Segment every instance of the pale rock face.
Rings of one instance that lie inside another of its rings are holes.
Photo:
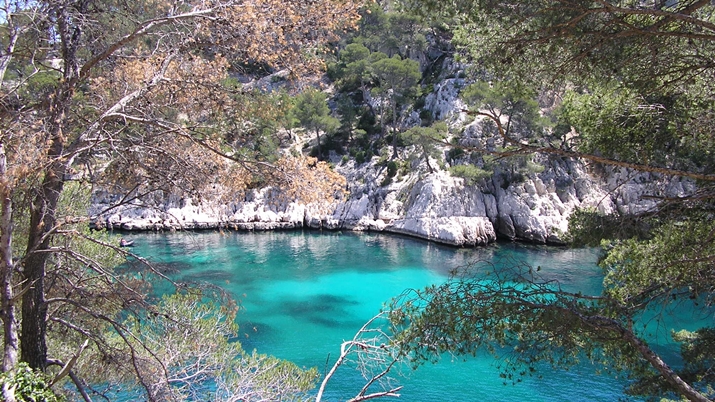
[[[348,221],[358,221],[365,217],[369,216],[371,207],[369,197],[367,194],[363,194],[358,198],[350,199],[343,203],[339,204],[332,216],[339,220]]]
[[[377,219],[383,221],[389,221],[397,219],[400,219],[404,210],[404,202],[399,200],[397,191],[394,191],[387,194],[382,202],[378,211]]]
[[[484,203],[480,193],[465,192],[460,179],[451,178],[446,172],[436,172],[419,181],[408,183],[407,187],[397,186],[383,199],[381,216],[390,218],[384,230],[391,232],[406,234],[453,245],[464,246],[482,245],[495,241],[496,237],[493,227],[486,216]],[[398,201],[399,193],[408,194],[405,201]],[[401,217],[398,212],[402,211]]]
[[[406,234],[430,240],[458,246],[466,246],[485,245],[496,240],[496,235],[490,222],[484,217],[439,217],[434,219],[428,218],[406,218],[395,222],[386,230],[390,232]]]
[[[131,230],[166,230],[228,228],[243,230],[267,230],[303,228],[366,231],[381,231],[405,234],[457,246],[483,245],[495,241],[498,237],[542,243],[561,243],[561,237],[568,227],[568,218],[576,208],[593,208],[602,213],[643,213],[656,205],[658,197],[691,194],[695,184],[685,180],[665,180],[654,175],[633,173],[622,169],[602,168],[597,172],[591,171],[580,161],[541,157],[536,161],[544,167],[543,172],[524,174],[518,182],[507,182],[500,171],[474,185],[466,185],[463,179],[453,177],[443,169],[428,174],[420,163],[415,163],[407,175],[386,186],[381,186],[386,174],[384,167],[377,166],[378,156],[358,166],[354,160],[339,165],[336,170],[345,176],[349,184],[350,196],[326,214],[317,213],[312,207],[293,202],[278,204],[270,189],[255,190],[229,204],[206,202],[196,205],[191,200],[171,195],[141,206],[122,206],[96,218],[95,226]],[[426,98],[426,105],[437,119],[448,119],[453,126],[463,127],[462,144],[493,150],[503,142],[483,133],[487,126],[479,118],[470,123],[465,112],[466,106],[457,96],[465,80],[454,78],[444,80],[435,85],[435,91]],[[93,204],[89,212],[93,216],[119,200],[118,196],[99,191],[94,194]],[[412,120],[419,123],[419,115],[414,115]]]
[[[609,174],[607,184],[617,196],[615,206],[615,208],[618,212],[626,214],[637,214],[646,212],[655,207],[662,197],[680,197],[694,192],[695,186],[691,181],[685,180],[664,180],[659,176],[647,173],[634,174],[631,172],[620,170],[608,169]]]
[[[432,111],[433,117],[438,120],[450,119],[453,123],[460,123],[466,121],[467,117],[462,111],[468,108],[458,96],[460,90],[465,84],[464,79],[455,78],[447,79],[435,84],[434,92],[428,95],[425,100],[425,108]]]
[[[151,205],[137,206],[121,206],[108,215],[104,214],[102,219],[95,222],[95,226],[129,230],[181,230],[227,228],[233,228],[247,230],[266,230],[299,228],[303,226],[306,215],[306,206],[294,203],[290,203],[282,207],[276,207],[270,197],[270,189],[263,189],[250,193],[244,200],[225,204],[206,202],[195,206],[190,198],[181,198],[165,203],[163,208]],[[106,196],[96,197],[89,213],[94,215],[116,200]]]
[[[170,197],[159,206],[121,207],[97,220],[95,226],[129,230],[167,230],[229,228],[241,230],[265,230],[307,228],[332,230],[381,231],[404,234],[457,246],[473,246],[491,243],[499,237],[541,243],[559,244],[567,229],[569,216],[577,208],[592,207],[603,213],[640,213],[652,208],[661,196],[676,196],[692,192],[693,184],[687,181],[663,181],[652,175],[642,174],[634,178],[626,172],[616,169],[591,175],[582,163],[575,161],[542,161],[546,168],[540,174],[529,174],[521,182],[505,184],[495,176],[477,185],[465,185],[463,179],[452,177],[446,170],[427,174],[417,169],[398,182],[380,188],[385,172],[370,162],[356,167],[353,161],[339,169],[349,179],[351,196],[343,202],[336,204],[330,214],[318,214],[310,207],[293,202],[281,205],[273,202],[270,188],[251,192],[244,199],[225,204],[202,203],[197,205],[190,199]],[[96,193],[91,213],[96,214],[118,199],[105,193]]]
[[[472,191],[463,185],[462,179],[454,178],[444,171],[439,171],[425,177],[413,186],[409,196],[406,212],[406,217],[439,217],[462,216],[486,216],[486,209],[482,193]]]

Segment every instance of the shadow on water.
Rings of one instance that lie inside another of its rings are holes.
[[[235,279],[235,275],[228,271],[217,269],[206,269],[199,272],[194,273],[182,276],[180,280],[187,282],[195,282],[208,281],[220,286],[221,284],[220,282],[230,281]]]
[[[321,294],[314,296],[310,302],[311,303],[319,305],[321,304],[326,305],[334,305],[338,304],[347,305],[359,305],[360,303],[352,299],[331,294]]]
[[[190,270],[194,268],[190,263],[178,261],[168,262],[150,262],[150,266],[143,262],[134,260],[123,263],[117,267],[118,272],[127,274],[132,273],[151,273],[155,271],[161,274],[168,275],[173,275],[181,272]]]
[[[320,294],[302,298],[299,300],[283,300],[274,311],[278,314],[282,314],[291,317],[296,320],[304,321],[330,328],[337,328],[344,327],[348,318],[354,320],[357,318],[347,310],[349,306],[357,306],[361,303],[345,297],[329,294]]]
[[[312,315],[306,318],[308,322],[328,328],[341,328],[345,326],[344,322],[336,319],[327,317],[320,315]]]

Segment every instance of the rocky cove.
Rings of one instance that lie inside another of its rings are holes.
[[[133,231],[189,230],[222,228],[240,230],[280,230],[304,228],[336,230],[373,231],[397,233],[457,246],[486,245],[500,238],[546,244],[562,244],[561,236],[567,229],[569,215],[577,208],[593,207],[602,212],[644,212],[655,204],[654,197],[682,193],[688,183],[665,183],[648,176],[629,177],[627,173],[614,173],[605,181],[591,174],[578,161],[551,161],[548,169],[522,182],[504,188],[488,180],[485,187],[464,185],[464,179],[452,177],[443,170],[422,176],[415,174],[398,183],[381,188],[375,184],[379,179],[378,171],[371,165],[356,169],[350,164],[340,169],[349,179],[351,192],[348,199],[335,205],[331,214],[316,214],[309,206],[293,203],[278,207],[270,201],[271,189],[253,190],[243,199],[228,204],[194,203],[188,198],[169,197],[161,207],[136,205],[118,207],[95,221],[94,226]],[[110,194],[95,194],[91,212],[94,216],[113,201]],[[362,184],[357,178],[361,175],[372,176],[373,181]]]
[[[490,176],[473,182],[451,175],[442,160],[433,161],[434,170],[421,159],[409,158],[415,149],[406,148],[401,153],[402,162],[410,167],[395,177],[387,177],[384,161],[377,156],[360,163],[353,159],[332,155],[336,171],[346,177],[348,196],[325,211],[295,202],[274,202],[272,188],[251,190],[242,198],[229,201],[196,200],[176,195],[161,196],[142,203],[112,207],[121,197],[101,190],[94,192],[89,212],[95,227],[133,231],[197,230],[222,228],[240,230],[283,230],[303,228],[335,230],[370,231],[398,233],[456,246],[486,245],[500,238],[544,244],[562,244],[569,217],[578,208],[592,208],[604,214],[637,214],[647,212],[663,197],[674,197],[692,192],[695,183],[687,180],[664,179],[658,175],[599,165],[588,165],[584,161],[551,156],[534,155],[534,162],[543,168],[536,172],[527,172],[515,178],[502,167],[496,167]],[[479,143],[488,148],[494,146],[493,139],[485,133],[483,120],[470,120],[462,111],[466,107],[458,97],[459,88],[464,84],[458,79],[448,79],[435,86],[434,92],[427,96],[426,105],[434,116],[462,128],[460,143]],[[419,118],[414,111],[405,121],[414,125]]]

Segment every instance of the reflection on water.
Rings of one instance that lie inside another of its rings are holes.
[[[598,254],[593,250],[574,250],[506,244],[470,249],[453,248],[402,236],[368,233],[294,231],[290,232],[222,232],[156,234],[150,233],[128,235],[135,243],[134,251],[160,265],[178,281],[208,281],[229,291],[241,304],[240,323],[241,341],[245,349],[267,353],[291,360],[302,366],[324,368],[327,360],[338,355],[341,341],[348,339],[389,300],[406,290],[443,282],[452,270],[474,266],[480,262],[495,268],[523,263],[541,267],[539,274],[549,280],[557,280],[570,290],[593,294],[600,292],[601,274],[595,263]],[[492,357],[481,356],[465,361],[452,361],[448,358],[439,364],[423,366],[403,381],[402,401],[499,401],[526,400],[530,401],[615,400],[622,396],[622,381],[595,375],[595,369],[586,365],[577,367],[569,372],[542,371],[543,378],[529,378],[517,386],[503,386]],[[344,400],[356,394],[361,381],[355,372],[345,370],[331,381],[327,395],[328,400]]]

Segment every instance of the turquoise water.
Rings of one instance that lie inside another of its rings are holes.
[[[456,249],[414,239],[391,235],[294,231],[296,232],[135,234],[127,236],[136,241],[133,251],[157,263],[172,277],[180,281],[208,281],[230,291],[243,307],[239,317],[242,344],[247,351],[253,349],[287,359],[306,367],[318,367],[321,372],[339,355],[341,341],[348,339],[389,300],[407,290],[445,281],[450,270],[479,261],[489,261],[497,265],[523,261],[542,268],[541,272],[546,278],[557,279],[571,290],[594,294],[600,292],[601,274],[595,263],[598,254],[593,250],[570,250],[509,244],[473,249]],[[492,357],[485,355],[467,360],[445,358],[438,364],[428,364],[415,371],[403,370],[407,377],[400,379],[402,401],[607,401],[622,397],[623,380],[596,374],[595,368],[585,365],[566,371],[541,370],[542,378],[526,378],[522,384],[504,386]],[[328,386],[324,401],[346,400],[355,395],[362,384],[358,373],[344,367]]]

